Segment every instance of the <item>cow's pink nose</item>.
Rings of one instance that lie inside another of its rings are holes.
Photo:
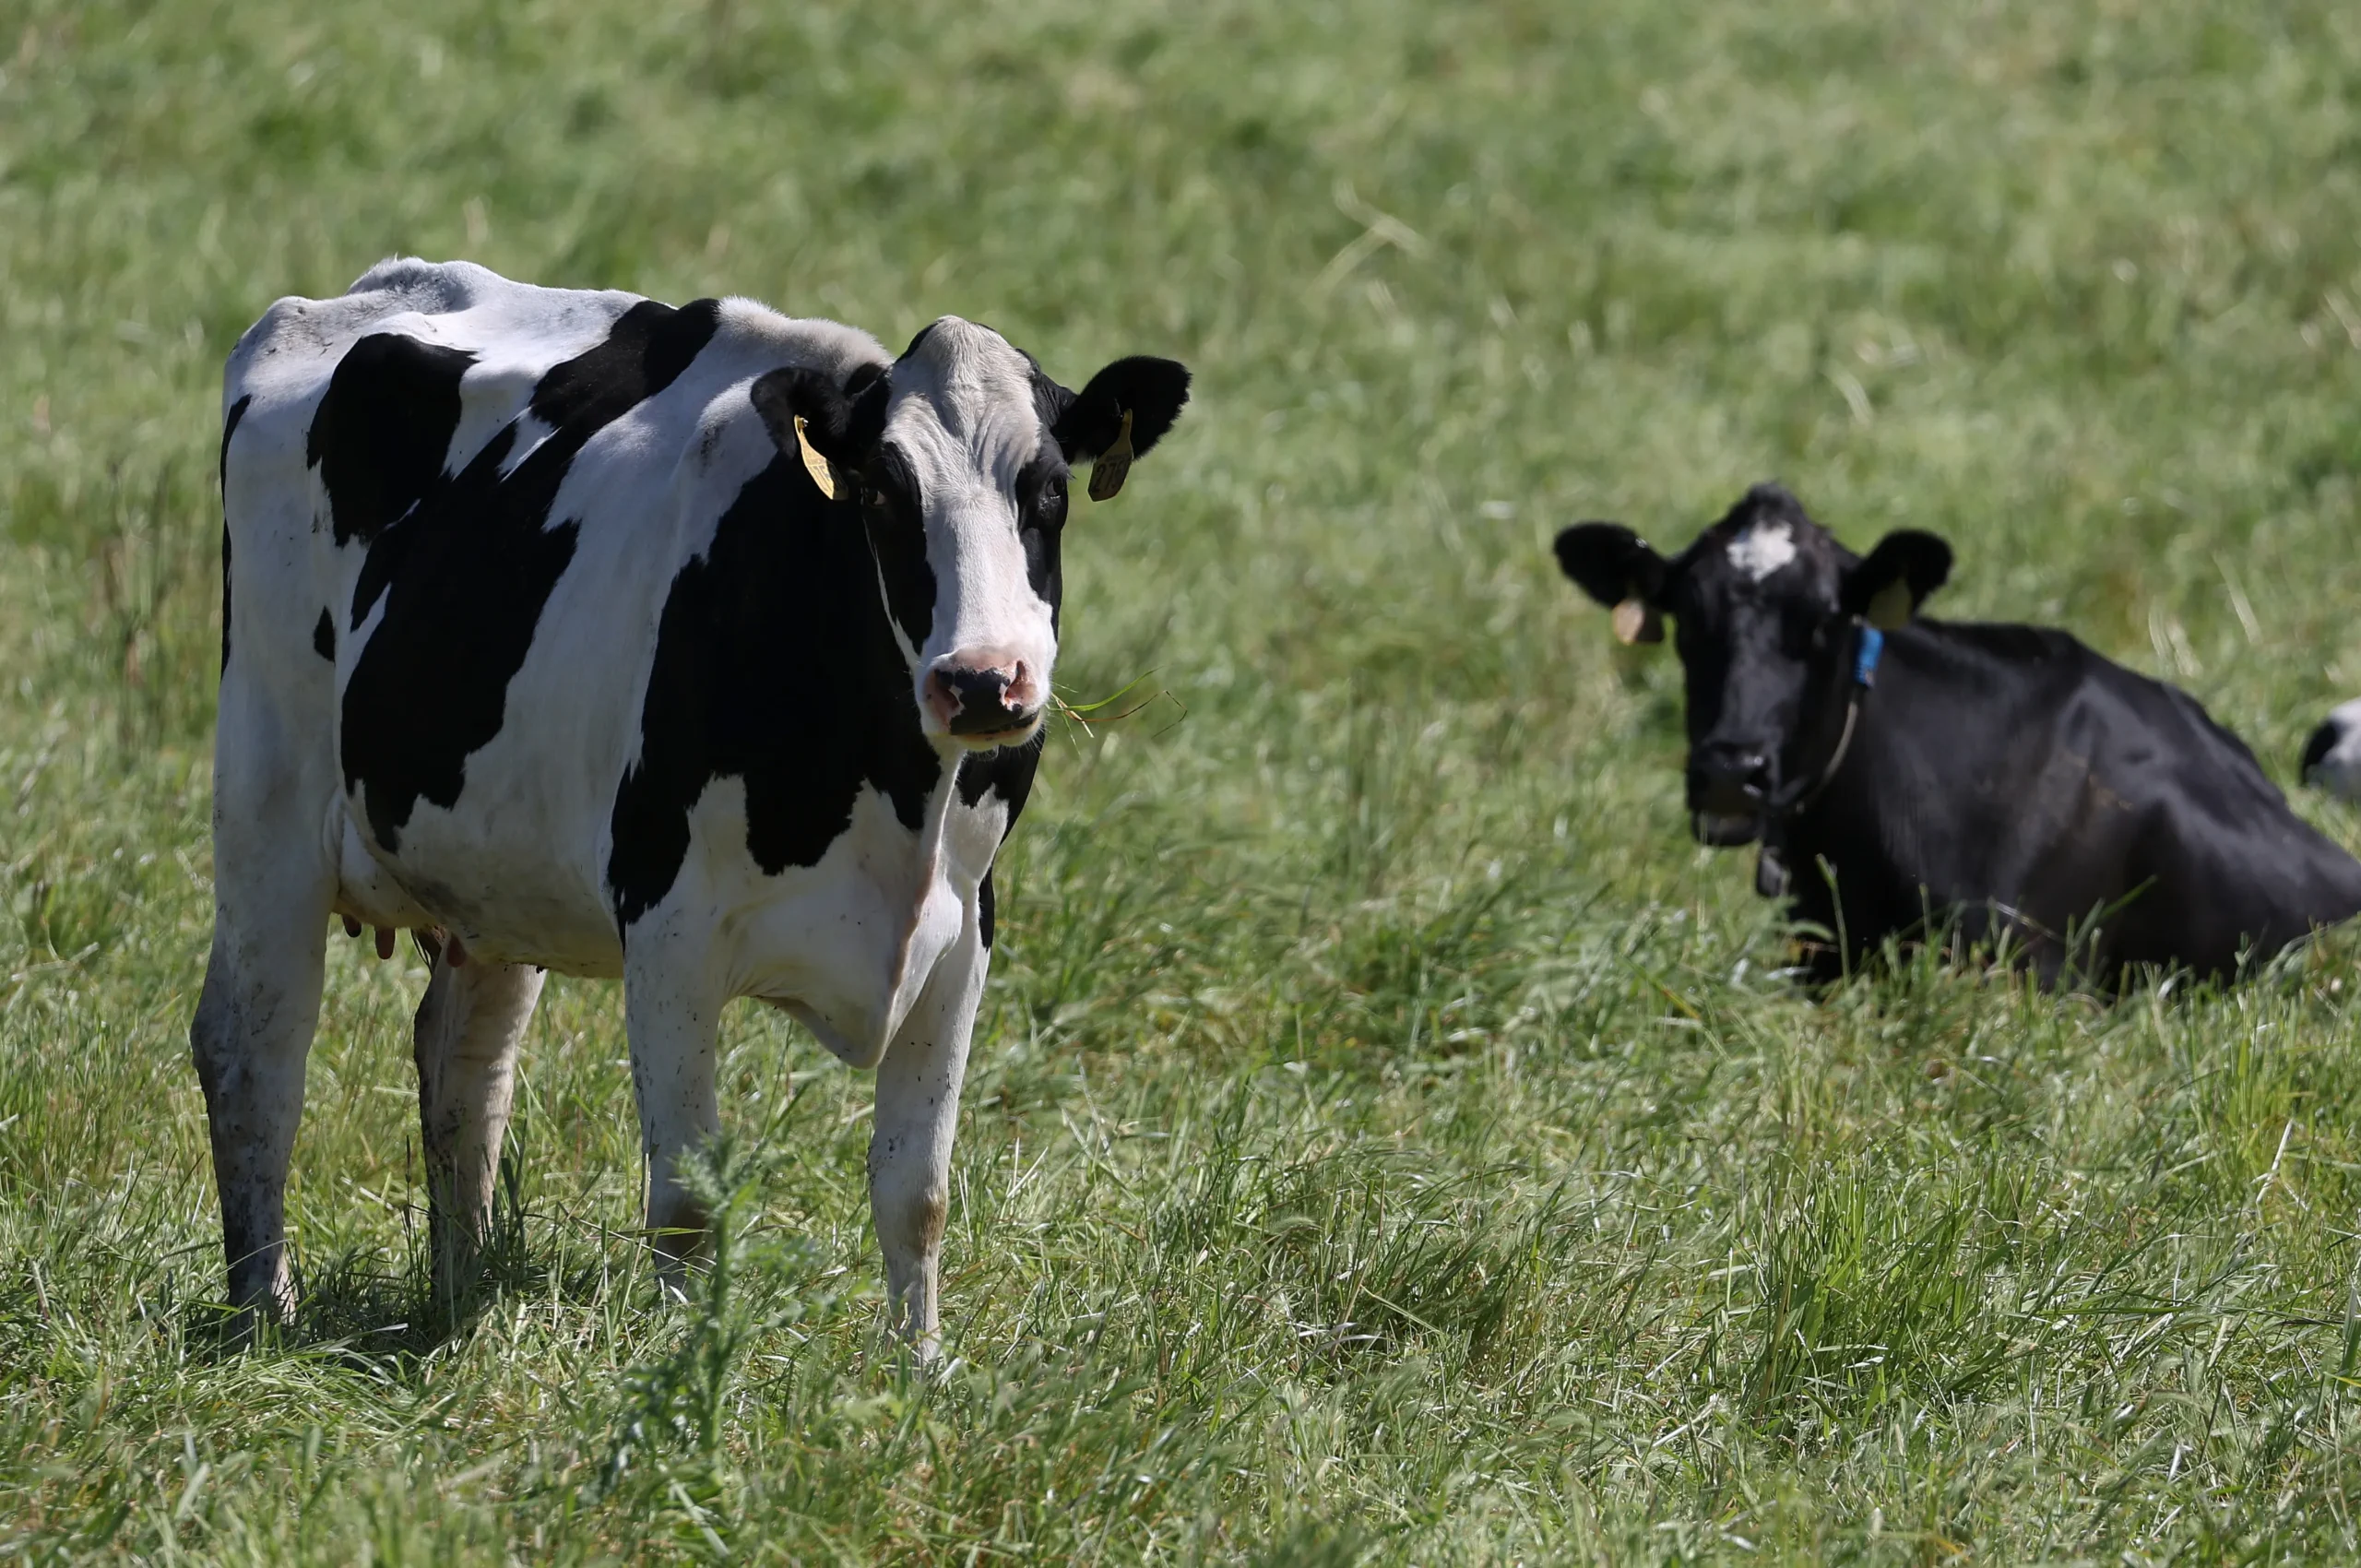
[[[936,719],[952,735],[979,737],[1001,734],[1030,725],[1039,712],[1040,695],[1026,661],[1012,657],[983,654],[966,656],[955,655],[938,661],[929,674],[926,685],[927,704]]]

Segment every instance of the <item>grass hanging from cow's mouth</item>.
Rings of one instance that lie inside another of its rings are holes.
[[[1097,729],[1128,721],[1160,703],[1169,703],[1179,713],[1170,722],[1151,734],[1150,739],[1160,738],[1187,719],[1187,707],[1169,688],[1158,688],[1116,712],[1107,712],[1157,676],[1153,668],[1132,679],[1108,695],[1091,702],[1074,705],[1053,690],[1050,699],[1055,710],[1087,738],[1096,739]]]

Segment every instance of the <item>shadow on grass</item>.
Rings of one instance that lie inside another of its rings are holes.
[[[295,1265],[296,1305],[291,1319],[255,1324],[222,1301],[188,1301],[179,1313],[185,1342],[193,1352],[218,1360],[259,1350],[339,1361],[373,1377],[409,1381],[436,1351],[464,1338],[497,1303],[527,1295],[588,1303],[643,1275],[636,1267],[619,1268],[611,1246],[599,1245],[594,1257],[583,1258],[567,1234],[587,1232],[598,1243],[628,1240],[639,1251],[646,1243],[558,1216],[532,1215],[524,1206],[521,1158],[514,1144],[503,1156],[491,1224],[476,1251],[443,1286],[434,1281],[430,1228],[422,1210],[405,1209],[406,1244],[397,1256],[377,1248],[353,1247],[332,1253],[315,1264],[299,1256]]]

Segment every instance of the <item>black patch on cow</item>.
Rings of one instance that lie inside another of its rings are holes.
[[[860,482],[860,517],[891,612],[913,648],[923,647],[930,635],[938,585],[927,556],[921,497],[914,473],[897,448],[884,447],[862,472]]]
[[[2302,753],[2298,771],[2298,778],[2308,778],[2312,770],[2327,757],[2342,738],[2336,723],[2325,720],[2312,731]]]
[[[1019,350],[1029,364],[1032,398],[1036,413],[1046,430],[1053,433],[1058,422],[1075,399],[1076,394],[1047,374],[1028,352]]]
[[[890,800],[897,820],[914,832],[923,825],[925,801],[941,780],[942,762],[921,731],[910,672],[877,591],[878,569],[856,506],[824,497],[799,459],[782,454],[746,484],[718,523],[709,550],[677,573],[663,610],[642,719],[640,757],[621,781],[612,815],[612,850],[606,875],[620,931],[625,932],[671,890],[690,845],[690,812],[713,779],[736,777],[745,782],[748,852],[767,875],[816,863],[848,827],[860,789],[873,786]],[[828,664],[816,669],[810,649],[827,650]]]
[[[219,447],[219,486],[222,497],[226,502],[226,469],[228,454],[231,440],[253,399],[253,394],[247,394],[235,400],[226,415]]]
[[[333,618],[329,611],[324,607],[314,629],[313,645],[314,651],[323,659],[333,663],[336,656],[336,635]]]
[[[1008,805],[1010,815],[1003,835],[1013,828],[1028,797],[1045,740],[1046,731],[1038,731],[1032,738],[1019,745],[967,754],[962,760],[955,784],[962,802],[971,808],[979,804],[987,794],[995,794]]]
[[[709,342],[718,325],[719,301],[706,298],[676,309],[654,301],[639,301],[619,318],[604,341],[575,359],[552,367],[536,386],[530,404],[533,414],[555,427],[594,432],[647,397],[657,394],[684,372]]]
[[[1018,475],[1014,490],[1020,541],[1026,554],[1029,585],[1036,595],[1050,607],[1053,631],[1058,630],[1062,605],[1062,534],[1069,510],[1069,469],[1053,441],[1045,438],[1036,457]]]
[[[230,652],[231,622],[231,543],[226,515],[226,468],[231,441],[252,401],[252,393],[234,400],[225,419],[218,463],[219,489],[225,511],[221,540],[221,579],[222,583],[220,651],[221,667],[225,670]]]
[[[634,304],[598,346],[544,374],[530,399],[530,411],[553,430],[511,469],[501,471],[519,438],[516,422],[504,427],[455,476],[439,472],[457,415],[458,351],[376,349],[358,370],[351,358],[382,339],[364,339],[338,368],[313,428],[313,451],[328,482],[338,540],[362,536],[369,544],[350,612],[356,629],[382,595],[385,613],[358,655],[343,697],[343,765],[348,790],[361,790],[374,837],[391,852],[421,797],[447,809],[458,801],[467,756],[492,741],[504,724],[506,688],[528,656],[540,612],[574,554],[579,522],[550,517],[555,496],[574,458],[596,433],[677,379],[714,335],[719,304],[704,300],[677,310],[652,301]],[[360,414],[392,409],[387,434],[355,422]],[[358,519],[349,524],[338,483],[349,486]]]
[[[988,794],[995,794],[1006,804],[1008,812],[1002,837],[1003,843],[1013,831],[1027,800],[1045,742],[1045,731],[1038,731],[1032,739],[1021,745],[967,754],[963,759],[955,782],[961,802],[971,809],[979,805]],[[979,926],[984,945],[990,949],[994,940],[996,902],[989,869],[979,888]]]
[[[307,434],[306,464],[318,469],[330,503],[334,540],[339,544],[372,541],[421,501],[441,475],[461,411],[460,381],[476,357],[467,350],[421,341],[404,335],[381,333],[357,340],[338,365]]]

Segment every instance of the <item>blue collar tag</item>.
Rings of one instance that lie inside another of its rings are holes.
[[[1882,652],[1884,635],[1877,628],[1864,624],[1859,628],[1854,669],[1854,683],[1864,689],[1873,687],[1875,672]]]

